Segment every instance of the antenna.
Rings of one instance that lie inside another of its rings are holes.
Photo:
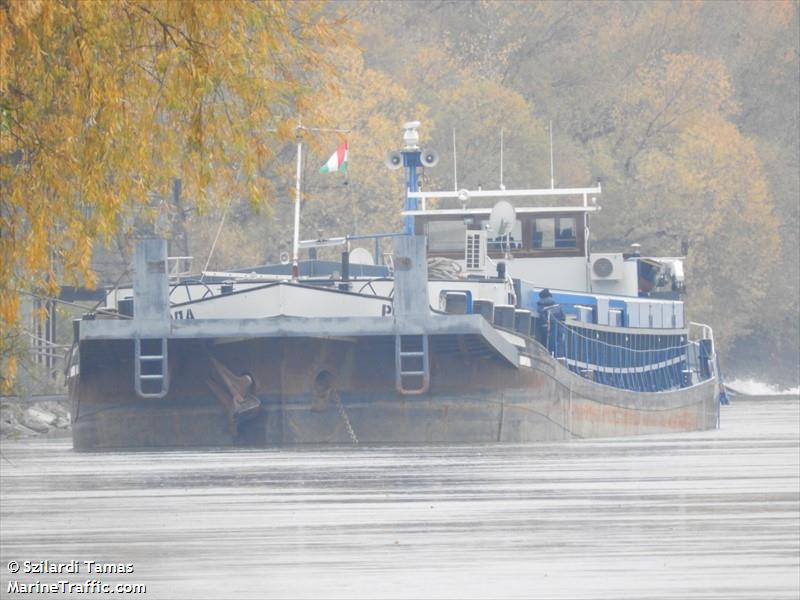
[[[491,212],[489,221],[488,232],[491,237],[501,237],[510,234],[515,223],[516,215],[514,207],[507,200],[501,200],[494,205]]]
[[[554,189],[554,170],[553,149],[553,131],[552,120],[550,120],[550,171],[551,189]]]
[[[453,156],[454,178],[454,191],[458,191],[457,174],[457,163],[456,140],[456,131],[453,127],[453,152],[454,152]]]
[[[503,138],[504,130],[501,126],[500,135],[500,190],[506,190],[503,182],[503,152],[504,142]]]

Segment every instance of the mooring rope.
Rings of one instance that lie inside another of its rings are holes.
[[[462,270],[460,265],[457,261],[443,257],[431,257],[433,258],[428,258],[427,263],[429,278],[436,279],[457,279]]]

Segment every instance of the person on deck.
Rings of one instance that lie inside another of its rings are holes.
[[[541,317],[543,317],[547,320],[550,314],[549,318],[554,318],[564,322],[565,316],[559,304],[555,302],[549,289],[545,288],[539,292],[539,299],[537,302],[537,309]]]
[[[537,330],[537,338],[543,345],[547,346],[550,336],[549,332],[554,328],[551,325],[551,320],[565,321],[565,316],[559,304],[555,302],[549,289],[546,288],[540,291],[537,303],[537,311],[539,315]]]

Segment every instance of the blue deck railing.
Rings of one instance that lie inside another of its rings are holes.
[[[552,355],[575,373],[599,383],[628,390],[648,392],[666,391],[690,386],[710,378],[713,373],[713,346],[710,340],[690,341],[685,332],[673,333],[640,333],[633,331],[604,331],[583,327],[578,323],[551,319],[540,324],[537,337]]]

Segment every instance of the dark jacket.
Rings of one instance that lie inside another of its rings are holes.
[[[548,318],[563,321],[565,320],[565,316],[559,304],[550,296],[544,298],[540,298],[537,303],[537,310],[543,322],[547,322]]]

